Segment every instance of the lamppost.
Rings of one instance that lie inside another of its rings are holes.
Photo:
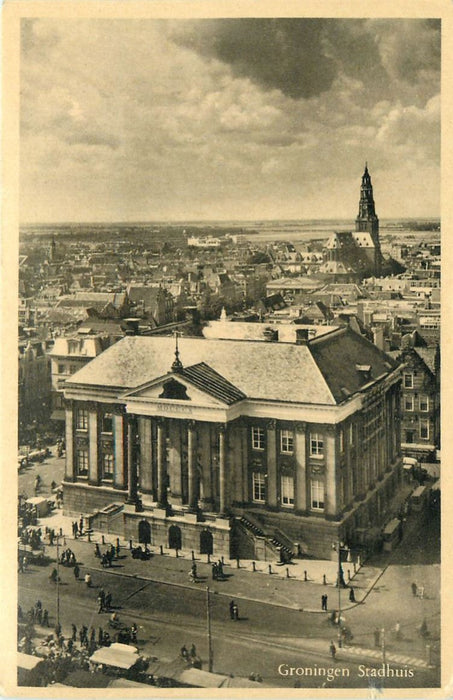
[[[343,547],[339,539],[336,544],[334,542],[332,545],[332,549],[338,553],[338,567],[337,576],[338,598],[338,645],[340,649],[342,646],[342,638],[341,615],[341,589],[344,582],[344,578],[342,566],[341,561],[341,552],[347,548]]]
[[[213,650],[212,645],[211,622],[211,617],[209,587],[206,587],[206,601],[207,623],[207,630],[208,652],[208,671],[212,673],[213,667]]]
[[[59,568],[60,563],[59,548],[59,542],[60,536],[59,533],[56,537],[56,562],[57,566],[56,567],[57,571],[56,586],[56,629],[60,630],[60,592],[59,587],[60,583]]]

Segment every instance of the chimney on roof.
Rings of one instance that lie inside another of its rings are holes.
[[[371,375],[371,365],[367,365],[357,364],[355,366],[357,371],[359,372],[364,380],[368,381],[372,378]]]
[[[264,338],[267,342],[278,342],[278,330],[274,329],[270,327],[266,327],[264,330],[263,334]]]
[[[306,345],[309,339],[309,329],[305,328],[298,328],[296,331],[296,345]]]

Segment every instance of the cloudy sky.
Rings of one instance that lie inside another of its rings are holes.
[[[200,20],[22,19],[21,66],[21,218],[22,222],[306,218],[354,218],[357,214],[360,179],[366,159],[373,179],[377,212],[380,217],[439,216],[440,27],[438,20],[240,19]]]

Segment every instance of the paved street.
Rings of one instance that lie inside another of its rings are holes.
[[[292,687],[297,679],[301,686],[318,687],[325,683],[325,678],[285,677],[278,674],[278,664],[297,666],[330,666],[329,641],[336,638],[337,630],[319,610],[320,594],[328,592],[331,605],[337,607],[338,593],[334,587],[298,581],[226,567],[229,578],[224,582],[212,582],[209,577],[210,566],[205,562],[197,562],[203,581],[189,586],[187,575],[191,562],[189,553],[178,559],[168,551],[162,557],[154,547],[155,554],[149,562],[132,560],[126,542],[122,543],[121,555],[111,570],[102,570],[94,554],[94,545],[67,537],[66,545],[72,548],[82,565],[82,573],[89,569],[95,586],[90,591],[82,581],[75,582],[72,570],[61,567],[60,606],[63,632],[69,633],[71,623],[108,627],[107,613],[97,614],[96,587],[101,585],[113,594],[113,603],[125,624],[136,620],[140,625],[140,645],[145,653],[157,659],[156,665],[175,659],[182,644],[196,644],[206,669],[207,655],[206,624],[206,584],[214,589],[210,597],[216,671],[248,676],[251,672],[260,673],[265,683]],[[349,669],[349,676],[334,679],[335,687],[364,687],[371,679],[358,676],[360,664],[377,667],[382,661],[382,650],[375,650],[373,632],[376,626],[385,627],[387,653],[400,654],[403,666],[412,659],[425,661],[427,651],[416,629],[426,617],[434,648],[439,625],[439,564],[435,560],[437,535],[435,523],[422,524],[412,521],[402,544],[382,574],[386,561],[375,560],[361,569],[353,580],[360,600],[365,595],[363,604],[345,610],[344,616],[354,635],[353,644],[356,648],[339,650],[337,664]],[[50,613],[51,625],[55,622],[56,589],[48,580],[51,567],[33,567],[19,578],[19,602],[25,610],[39,598]],[[36,472],[43,478],[43,494],[48,493],[52,479],[60,483],[64,461],[52,458],[44,464],[30,466],[19,478],[21,491],[31,495]],[[420,686],[437,685],[436,672],[425,668],[415,668],[415,679],[385,679],[385,685]],[[52,527],[64,522],[64,534],[70,533],[70,521],[56,512],[45,521]],[[238,601],[241,620],[230,622],[228,604],[233,597]],[[424,599],[413,599],[410,587],[412,580],[424,585],[426,592]],[[399,611],[403,640],[397,643],[391,632],[396,621],[395,610]],[[420,547],[432,556],[427,566],[419,562],[423,559]],[[298,608],[317,609],[317,612],[300,612]],[[46,548],[54,558],[56,546]],[[109,535],[105,541],[114,541],[117,537]],[[347,604],[347,595],[343,594],[343,605]],[[376,575],[381,577],[372,588]],[[271,599],[279,605],[268,604]]]

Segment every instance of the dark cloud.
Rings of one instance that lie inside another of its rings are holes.
[[[329,90],[336,77],[343,74],[360,81],[379,99],[383,99],[388,92],[398,88],[390,83],[401,80],[409,84],[416,84],[422,74],[440,70],[440,21],[427,19],[390,20],[291,18],[287,19],[239,19],[184,21],[173,24],[170,35],[174,41],[206,57],[214,58],[230,66],[233,76],[247,78],[266,90],[276,89],[292,99],[311,98]]]
[[[324,21],[316,19],[225,19],[221,20],[206,20],[186,24],[183,30],[178,29],[174,31],[173,38],[177,43],[193,49],[203,55],[217,59],[229,65],[235,76],[248,78],[265,89],[277,89],[287,96],[296,99],[313,97],[329,89],[335,77],[336,71],[335,64],[331,57],[326,55],[323,47]]]

